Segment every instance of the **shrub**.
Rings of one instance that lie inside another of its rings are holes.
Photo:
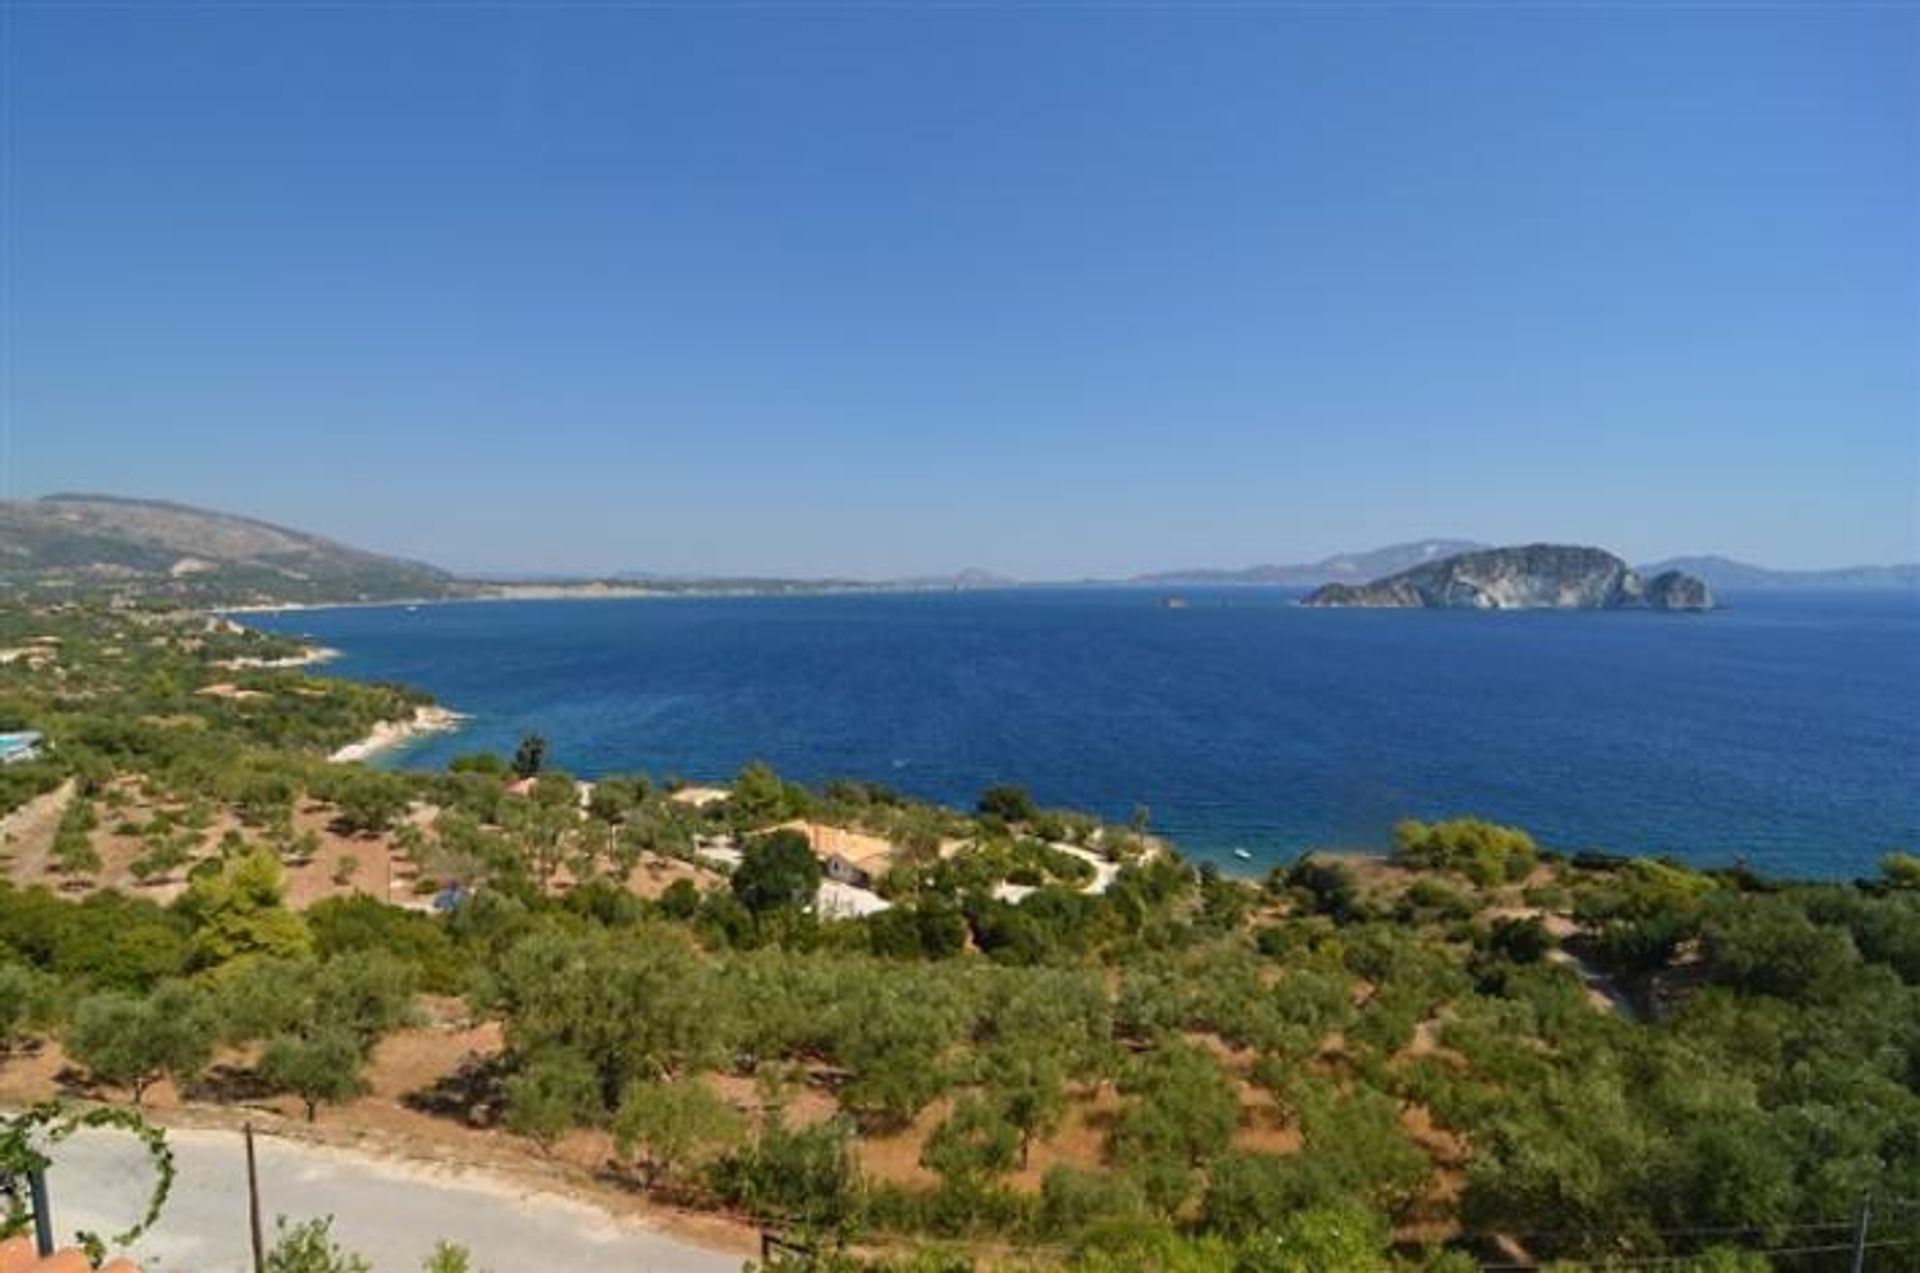
[[[1536,963],[1545,957],[1556,943],[1540,919],[1533,917],[1503,917],[1495,921],[1486,938],[1487,949],[1496,956],[1516,964]]]
[[[1524,878],[1539,861],[1538,846],[1525,831],[1476,819],[1462,819],[1430,823],[1406,820],[1395,826],[1396,856],[1405,863],[1416,866],[1460,871],[1483,887]]]
[[[744,1121],[737,1111],[696,1077],[673,1083],[636,1082],[628,1086],[611,1125],[617,1149],[624,1157],[640,1153],[646,1182],[649,1187],[672,1179],[681,1167],[714,1149],[738,1141],[744,1130]]]
[[[569,1129],[595,1119],[603,1112],[598,1079],[592,1067],[584,1059],[569,1053],[556,1053],[531,1060],[505,1082],[506,1126],[514,1132],[528,1136],[548,1149]]]
[[[982,815],[999,819],[1010,825],[1033,822],[1040,812],[1031,794],[1023,786],[1003,784],[990,787],[982,793],[977,802],[977,811]]]
[[[265,1273],[372,1273],[372,1266],[364,1257],[346,1250],[333,1240],[331,1234],[332,1216],[289,1225],[286,1216],[277,1218],[275,1243],[266,1254]]]
[[[1388,1269],[1389,1232],[1383,1217],[1353,1205],[1335,1205],[1296,1212],[1251,1240],[1241,1251],[1235,1273],[1324,1273],[1332,1269],[1345,1273],[1374,1273]]]
[[[805,835],[790,829],[783,829],[753,839],[745,848],[741,861],[732,874],[732,892],[749,910],[758,913],[781,909],[801,909],[812,905],[824,872]]]
[[[795,1130],[775,1120],[754,1143],[719,1158],[708,1172],[709,1185],[721,1199],[763,1219],[777,1220],[811,1230],[831,1232],[847,1230],[858,1213],[860,1182],[852,1147],[853,1128],[845,1119],[836,1119]]]
[[[1294,892],[1311,913],[1325,915],[1342,925],[1364,918],[1365,911],[1352,870],[1338,863],[1324,861],[1309,854],[1279,875],[1285,887]]]
[[[454,994],[462,988],[469,969],[468,957],[458,950],[442,922],[430,916],[388,905],[364,893],[324,899],[304,912],[318,954],[325,958],[382,951],[415,970],[421,988],[431,993]]]
[[[18,963],[0,962],[0,1055],[10,1051],[24,1036],[27,1030],[44,1022],[51,1006],[51,985],[32,968]]]

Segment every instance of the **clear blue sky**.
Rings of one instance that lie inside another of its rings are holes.
[[[1877,7],[1290,8],[1086,5],[669,7],[18,4],[6,13],[10,491],[81,489],[161,496],[247,512],[465,568],[896,574],[977,566],[1037,577],[1294,559],[1434,534],[1601,542],[1636,559],[1710,549],[1786,566],[1914,558],[1920,486],[1920,10]]]

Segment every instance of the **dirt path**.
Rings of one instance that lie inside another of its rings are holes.
[[[383,1160],[346,1150],[260,1136],[256,1142],[267,1241],[279,1214],[298,1220],[332,1215],[335,1240],[368,1257],[377,1273],[416,1271],[438,1239],[457,1241],[472,1250],[475,1267],[496,1270],[644,1270],[650,1273],[738,1273],[741,1257],[711,1251],[560,1194],[529,1189],[488,1173]],[[130,1252],[148,1273],[246,1273],[250,1268],[243,1140],[233,1131],[174,1129],[167,1134],[178,1174],[160,1222]],[[109,1233],[125,1227],[144,1204],[152,1173],[141,1150],[123,1135],[87,1131],[57,1147],[49,1181],[56,1233],[63,1239],[81,1227]]]
[[[13,878],[22,880],[38,878],[43,873],[60,823],[76,792],[75,780],[69,779],[56,788],[32,799],[0,821],[0,851],[10,856],[5,870]]]
[[[1487,919],[1531,919],[1539,921],[1559,945],[1547,953],[1547,960],[1572,969],[1583,983],[1588,1001],[1596,1009],[1632,1020],[1642,1020],[1639,1008],[1607,972],[1583,956],[1578,948],[1569,949],[1567,943],[1582,936],[1581,928],[1568,916],[1549,912],[1534,906],[1516,905],[1493,908],[1486,912]]]
[[[1556,948],[1547,955],[1550,960],[1572,968],[1582,981],[1589,1001],[1596,1008],[1632,1020],[1641,1020],[1641,1014],[1632,1000],[1606,972],[1574,953],[1563,948]]]

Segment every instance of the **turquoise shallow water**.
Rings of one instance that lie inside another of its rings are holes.
[[[392,762],[432,767],[475,747],[507,750],[528,730],[550,738],[556,763],[583,775],[633,770],[721,780],[755,757],[808,782],[842,775],[878,779],[923,797],[965,803],[992,782],[1022,781],[1043,801],[1123,817],[1140,802],[1186,852],[1227,862],[1242,847],[1260,864],[1316,847],[1381,847],[1395,818],[1473,813],[1522,824],[1556,847],[1655,853],[1810,877],[1866,873],[1887,848],[1920,845],[1920,593],[1738,593],[1712,615],[1307,610],[1281,589],[1188,590],[1183,610],[1142,589],[1060,589],[950,594],[502,603],[298,612],[251,620],[344,650],[330,673],[416,684],[474,718],[459,735],[430,739]]]

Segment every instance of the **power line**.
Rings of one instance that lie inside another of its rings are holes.
[[[1856,1218],[1820,1222],[1807,1222],[1775,1226],[1758,1223],[1744,1225],[1708,1226],[1685,1228],[1635,1230],[1631,1234],[1615,1229],[1575,1229],[1522,1231],[1506,1229],[1468,1234],[1461,1236],[1487,1238],[1592,1237],[1703,1236],[1763,1233],[1787,1233],[1814,1230],[1851,1229],[1856,1225]]]
[[[1885,1239],[1857,1245],[1851,1242],[1833,1244],[1743,1249],[1744,1254],[1777,1257],[1822,1254],[1852,1253],[1857,1250],[1876,1250],[1920,1246],[1920,1239]],[[1551,1261],[1551,1267],[1604,1269],[1678,1267],[1700,1259],[1698,1254],[1584,1260],[1557,1258]],[[1550,1265],[1538,1262],[1481,1263],[1481,1273],[1537,1273]]]

